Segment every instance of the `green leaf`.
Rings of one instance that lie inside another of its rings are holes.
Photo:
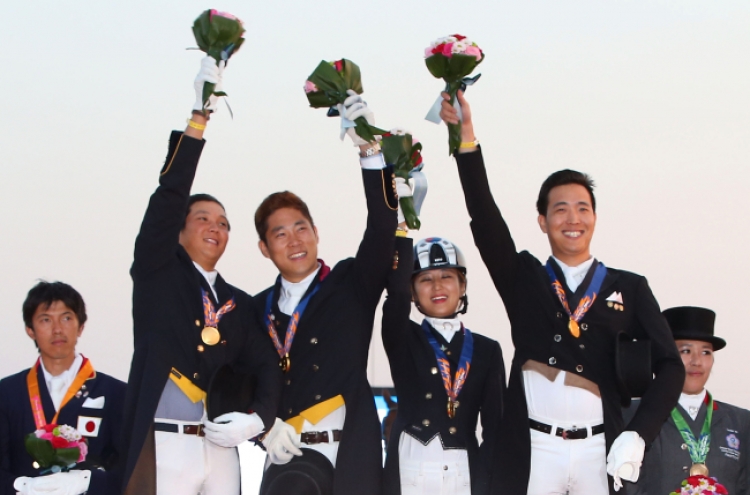
[[[432,56],[425,59],[425,63],[428,69],[433,76],[437,78],[444,78],[447,73],[449,59],[441,54],[436,54]]]
[[[55,449],[55,458],[56,464],[62,467],[68,466],[76,463],[80,457],[80,450],[77,446],[73,448],[63,448]]]
[[[409,229],[413,230],[417,230],[421,227],[421,223],[416,213],[414,206],[413,197],[405,197],[403,198],[399,198],[399,201],[404,218]]]
[[[477,61],[475,57],[466,55],[454,54],[449,60],[446,76],[444,76],[445,81],[449,83],[457,81],[469,75],[477,67]]]
[[[359,67],[351,61],[347,59],[342,59],[343,68],[342,75],[346,89],[352,89],[358,94],[363,94],[363,89],[361,79],[361,72]]]
[[[49,441],[38,438],[33,432],[25,437],[25,441],[24,442],[26,450],[32,458],[38,463],[40,467],[45,468],[53,464],[55,456],[55,450]]]

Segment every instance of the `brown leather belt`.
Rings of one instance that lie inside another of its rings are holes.
[[[302,443],[308,444],[331,443],[340,441],[342,432],[341,430],[332,430],[333,440],[329,438],[329,431],[315,432],[305,432],[301,433],[300,438]]]
[[[164,423],[154,422],[154,430],[158,431],[174,433],[179,433],[191,435],[196,435],[200,437],[205,437],[203,426],[202,424],[192,425],[181,425],[168,423]]]
[[[588,437],[588,429],[585,427],[579,429],[575,427],[570,430],[565,430],[559,427],[555,430],[555,435],[561,437],[566,440],[584,439]],[[529,420],[530,428],[547,434],[550,434],[552,430],[552,426],[530,419]],[[604,425],[602,424],[591,427],[592,436],[599,434],[604,432]]]

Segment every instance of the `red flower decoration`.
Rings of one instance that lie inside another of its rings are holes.
[[[342,72],[343,70],[343,64],[341,60],[338,60],[334,62],[334,67],[338,72]]]
[[[45,432],[52,433],[53,431],[57,426],[56,424],[48,424],[44,426],[44,428]]]
[[[459,34],[455,34],[451,36],[455,37],[458,41],[460,41],[466,38],[465,36]]]
[[[68,445],[68,441],[61,437],[54,437],[51,441],[52,447],[56,449],[62,448],[66,448]]]

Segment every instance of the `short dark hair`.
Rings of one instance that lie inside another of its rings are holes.
[[[189,197],[188,200],[185,216],[182,227],[183,230],[186,225],[187,218],[191,211],[192,206],[197,202],[206,201],[215,203],[219,205],[222,209],[226,210],[223,204],[215,197],[209,194],[203,193],[197,193],[199,194],[194,194]],[[227,219],[227,230],[230,231],[232,227]]]
[[[310,223],[314,228],[314,223],[309,211],[308,207],[304,201],[295,194],[289,191],[284,191],[271,194],[265,198],[256,210],[255,215],[255,227],[260,239],[266,243],[266,234],[268,227],[268,218],[276,211],[283,208],[291,208],[299,211]]]
[[[538,213],[543,216],[546,216],[549,203],[549,194],[552,189],[556,187],[571,184],[575,184],[583,186],[588,192],[591,198],[592,210],[596,212],[596,202],[593,190],[595,186],[593,179],[587,174],[568,169],[564,169],[553,173],[544,181],[540,189],[536,205]]]
[[[23,319],[26,327],[33,329],[33,317],[39,307],[42,306],[47,310],[54,302],[59,301],[75,313],[80,325],[83,325],[87,319],[85,304],[81,294],[68,284],[59,281],[53,282],[40,281],[35,286],[30,289],[24,302],[22,308]]]

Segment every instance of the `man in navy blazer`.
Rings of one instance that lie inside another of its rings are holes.
[[[23,305],[23,315],[27,333],[38,347],[40,356],[32,368],[0,380],[0,495],[54,493],[104,495],[118,493],[120,485],[119,440],[126,383],[94,370],[89,360],[76,351],[76,344],[83,331],[87,317],[83,298],[73,287],[61,282],[39,282],[29,293]],[[88,444],[88,453],[85,460],[69,471],[42,476],[34,460],[25,449],[24,440],[27,435],[44,426],[40,423],[67,425],[77,429]],[[39,399],[35,408],[35,396]]]

